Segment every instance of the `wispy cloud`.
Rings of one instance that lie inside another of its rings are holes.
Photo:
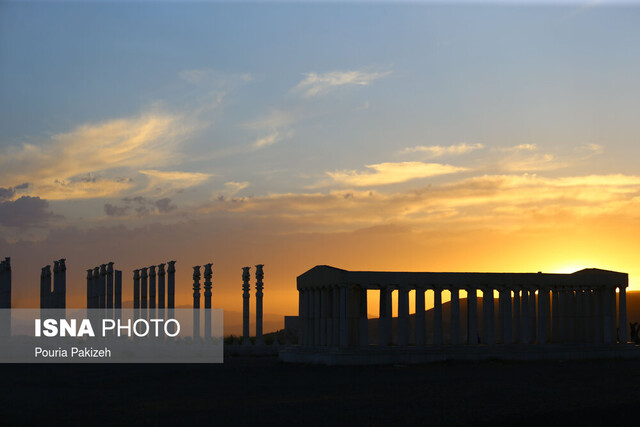
[[[473,144],[468,144],[463,142],[463,143],[447,146],[433,145],[435,146],[420,146],[408,147],[401,151],[401,154],[412,153],[425,153],[430,158],[440,157],[446,155],[456,155],[465,154],[475,150],[484,149],[484,145],[479,143]]]
[[[352,70],[348,71],[336,71],[324,73],[309,73],[305,74],[305,78],[297,84],[293,91],[302,93],[302,97],[309,98],[324,95],[333,89],[342,86],[351,86],[356,85],[365,86],[370,84],[375,80],[390,75],[393,71],[374,71],[372,72],[360,70]]]
[[[199,185],[207,181],[213,175],[205,173],[193,172],[169,171],[153,170],[140,170],[139,172],[147,177],[149,181],[145,191],[148,192],[161,195]]]
[[[9,147],[0,153],[0,181],[14,186],[29,181],[29,194],[49,199],[93,198],[118,194],[132,185],[129,179],[108,177],[104,173],[116,174],[128,170],[133,171],[143,168],[163,166],[176,163],[181,158],[176,147],[198,126],[193,122],[174,114],[154,112],[136,117],[84,124],[67,133],[55,134],[45,141],[39,141],[37,145],[26,143],[19,147]]]
[[[245,124],[246,127],[261,134],[261,136],[255,139],[251,145],[251,149],[255,150],[263,148],[292,137],[293,133],[290,127],[295,120],[291,114],[278,109],[274,109],[265,116],[257,120]]]
[[[334,182],[342,185],[359,187],[368,186],[377,186],[405,182],[410,180],[460,172],[467,169],[445,164],[417,162],[389,162],[365,166],[369,171],[361,172],[354,170],[327,172]]]

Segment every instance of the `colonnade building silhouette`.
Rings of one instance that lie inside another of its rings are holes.
[[[605,344],[624,343],[628,342],[626,311],[627,274],[597,269],[586,269],[570,274],[514,273],[456,273],[348,271],[328,266],[317,266],[296,278],[299,297],[299,343],[303,346],[317,349],[342,348],[436,348],[463,346],[467,347],[505,345],[587,344]],[[368,313],[368,293],[371,289],[377,291],[379,298],[379,315],[377,321],[377,337],[370,340]],[[443,322],[442,291],[450,293],[450,319],[446,332]],[[427,323],[425,308],[425,297],[428,292],[433,299],[433,319]],[[414,320],[410,322],[409,291],[415,292]],[[397,292],[397,320],[392,317],[392,292]],[[466,312],[461,315],[460,304],[460,291],[466,292]],[[478,292],[482,294],[482,315],[479,317]],[[461,334],[461,321],[466,320],[466,337]],[[496,311],[493,294],[497,292],[499,297]],[[397,332],[393,333],[394,322]],[[445,341],[445,331],[449,338]]]

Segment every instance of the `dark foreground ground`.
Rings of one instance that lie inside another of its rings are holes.
[[[340,367],[285,365],[272,358],[236,358],[219,365],[1,365],[0,409],[4,420],[33,424],[87,424],[114,422],[121,424],[188,424],[205,422],[215,425],[275,424],[284,425],[407,425],[416,423],[434,425],[486,424],[607,425],[637,425],[640,419],[640,361],[471,362],[438,363],[420,366]]]

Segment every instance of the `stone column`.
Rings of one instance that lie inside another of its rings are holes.
[[[537,305],[535,289],[530,290],[529,303],[529,316],[530,322],[529,320],[530,334],[530,343],[534,343],[537,342],[537,323],[536,319]]]
[[[212,293],[212,264],[205,264],[204,277],[205,277],[204,288],[204,334],[205,339],[211,338],[211,315]]]
[[[512,305],[511,290],[507,289],[502,291],[504,294],[504,313],[503,320],[504,322],[503,335],[502,339],[504,344],[512,344],[513,340],[512,317]]]
[[[409,337],[409,290],[407,286],[403,285],[399,285],[398,290],[398,312],[397,333],[398,345],[404,346],[408,345]]]
[[[194,266],[192,278],[193,278],[193,337],[194,341],[200,338],[200,276],[200,266]]]
[[[340,305],[340,288],[337,286],[332,286],[332,298],[333,334],[333,338],[332,347],[339,347],[340,343],[340,324],[341,312],[342,308]]]
[[[93,269],[87,269],[87,274],[86,278],[87,282],[86,293],[86,307],[87,309],[92,308],[92,299],[91,301],[92,292],[93,276],[92,278]]]
[[[367,289],[361,286],[359,290],[360,299],[359,304],[359,329],[358,333],[360,346],[367,347],[369,343],[368,326],[368,317],[367,308],[368,304],[367,295]]]
[[[567,327],[567,340],[572,343],[576,341],[575,327],[576,313],[576,302],[574,293],[573,289],[567,292],[567,299],[568,313],[567,320],[568,318]]]
[[[626,303],[626,286],[620,286],[618,296],[619,300],[618,307],[619,324],[618,331],[619,339],[620,343],[627,343],[629,339],[628,336],[627,324]]]
[[[602,303],[602,294],[600,289],[594,289],[592,293],[593,312],[594,326],[594,343],[603,343],[603,326]]]
[[[114,262],[107,263],[106,280],[106,307],[110,313],[113,308],[114,302],[114,291],[113,287],[114,283],[113,284],[114,279],[113,274],[114,276],[114,267],[113,269]]]
[[[97,309],[101,306],[99,305],[100,283],[100,267],[94,267],[93,273],[92,278],[93,276],[92,285],[92,308]]]
[[[263,264],[259,264],[254,267],[256,267],[256,271],[255,275],[256,279],[256,344],[260,345],[264,344],[263,335],[263,277],[264,279]],[[316,313],[316,316],[319,316],[319,313]]]
[[[442,311],[442,302],[441,289],[436,287],[434,289],[434,311],[433,309],[434,317],[434,345],[439,346],[443,345],[443,334]]]
[[[122,271],[120,270],[115,270],[115,282],[114,291],[115,295],[114,308],[117,309],[122,309]]]
[[[562,337],[560,329],[560,305],[559,290],[554,288],[552,291],[552,325],[551,338],[553,343],[559,343]]]
[[[335,346],[334,337],[334,312],[335,308],[333,302],[333,289],[330,285],[323,290],[326,294],[326,311],[324,312],[326,317],[326,346],[330,347]]]
[[[617,316],[616,293],[616,289],[617,288],[613,287],[608,289],[610,293],[611,315],[611,332],[613,339],[613,343],[617,343],[618,339],[617,328],[616,324],[617,320]]]
[[[53,261],[54,265],[53,270],[53,289],[50,294],[49,301],[49,308],[58,308],[58,294],[60,290],[60,286],[59,281],[60,281],[59,272],[60,272],[59,265],[59,260]]]
[[[320,332],[320,317],[321,313],[320,300],[320,288],[313,288],[313,307],[312,311],[313,315],[313,343],[314,347],[319,347],[321,339]],[[256,331],[258,329],[256,324]]]
[[[204,279],[205,277],[204,286],[204,309],[211,309],[212,303],[212,263],[204,264]]]
[[[520,303],[520,290],[516,288],[513,292],[513,322],[514,320],[513,329],[513,342],[517,343],[521,343],[521,326]]]
[[[304,307],[304,289],[298,289],[298,345],[303,345],[304,337],[305,316]]]
[[[327,342],[327,328],[328,306],[328,301],[329,297],[327,289],[323,287],[320,290],[320,345],[324,347],[328,345]]]
[[[156,266],[155,265],[148,267],[149,271],[149,298],[148,300],[150,312],[150,318],[151,316],[155,317],[156,301],[156,281],[157,277],[156,272]]]
[[[47,309],[52,308],[50,303],[51,285],[51,269],[49,264],[41,269],[41,277],[40,300],[40,309]]]
[[[249,324],[250,320],[250,286],[249,282],[250,278],[250,267],[242,267],[243,272],[242,276],[243,284],[242,289],[243,287],[243,345],[250,345],[250,328]],[[309,310],[305,309],[305,316],[308,325]],[[305,289],[304,296],[308,298],[309,290]],[[308,339],[309,333],[305,334],[305,339]],[[304,343],[308,345],[308,341]]]
[[[451,345],[460,345],[460,310],[459,293],[459,289],[455,288],[450,288],[451,298],[450,304],[451,326]]]
[[[550,306],[549,289],[539,289],[538,298],[539,299],[538,303],[538,344],[546,344],[548,340],[549,324],[549,320]]]
[[[591,299],[591,293],[590,289],[583,289],[582,294],[583,300],[584,320],[583,327],[584,341],[587,343],[593,343],[594,334],[593,333],[593,315]]]
[[[106,307],[106,264],[101,264],[100,267],[99,292],[98,303],[100,309],[105,309]]]
[[[169,261],[168,265],[167,294],[167,308],[170,309],[169,316],[171,318],[173,318],[173,310],[175,307],[175,270],[176,272],[175,265],[176,261]]]
[[[347,347],[349,344],[349,323],[348,325],[349,318],[349,314],[348,310],[349,306],[349,296],[348,287],[345,283],[340,286],[340,347]]]
[[[477,291],[475,288],[467,289],[467,344],[472,345],[476,345],[478,342],[478,323],[477,300]]]
[[[495,344],[495,335],[494,312],[494,305],[493,288],[483,288],[483,326],[484,344],[491,345]]]
[[[392,338],[392,301],[391,288],[387,286],[388,287],[381,287],[380,292],[380,303],[379,307],[380,311],[379,322],[379,345],[383,346],[387,346],[391,344]]]
[[[165,265],[166,264],[162,263],[158,265],[158,309],[164,309],[165,307]]]
[[[59,259],[59,287],[58,308],[63,309],[67,308],[66,307],[66,259]]]
[[[614,315],[611,310],[611,294],[610,289],[604,288],[602,291],[603,298],[604,326],[604,343],[609,344],[614,342],[614,337],[612,331]]]
[[[530,329],[529,322],[530,324],[529,305],[529,293],[528,289],[522,289],[521,306],[521,322],[520,333],[521,343],[525,344],[529,344],[531,342],[530,335]]]
[[[138,269],[134,270],[133,282],[133,303],[134,309],[140,309],[140,271],[141,270]]]
[[[147,319],[148,297],[148,275],[147,268],[141,268],[141,285],[140,289],[141,295],[141,314],[142,318]]]
[[[425,327],[426,323],[425,308],[425,291],[423,288],[416,286],[415,309],[415,340],[416,346],[422,346],[426,345],[426,329]]]

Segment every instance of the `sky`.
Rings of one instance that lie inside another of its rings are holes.
[[[640,8],[637,2],[509,2],[472,2],[451,4],[423,2],[186,3],[164,2],[0,2],[0,257],[12,257],[15,307],[38,306],[40,268],[58,258],[67,258],[68,307],[85,303],[85,270],[112,260],[124,273],[125,301],[132,287],[132,269],[177,260],[178,305],[190,305],[192,266],[213,262],[214,307],[241,311],[241,267],[265,264],[265,313],[297,314],[296,277],[319,263],[352,270],[566,272],[593,267],[629,272],[631,289],[640,290],[640,194],[638,97],[640,93]]]

